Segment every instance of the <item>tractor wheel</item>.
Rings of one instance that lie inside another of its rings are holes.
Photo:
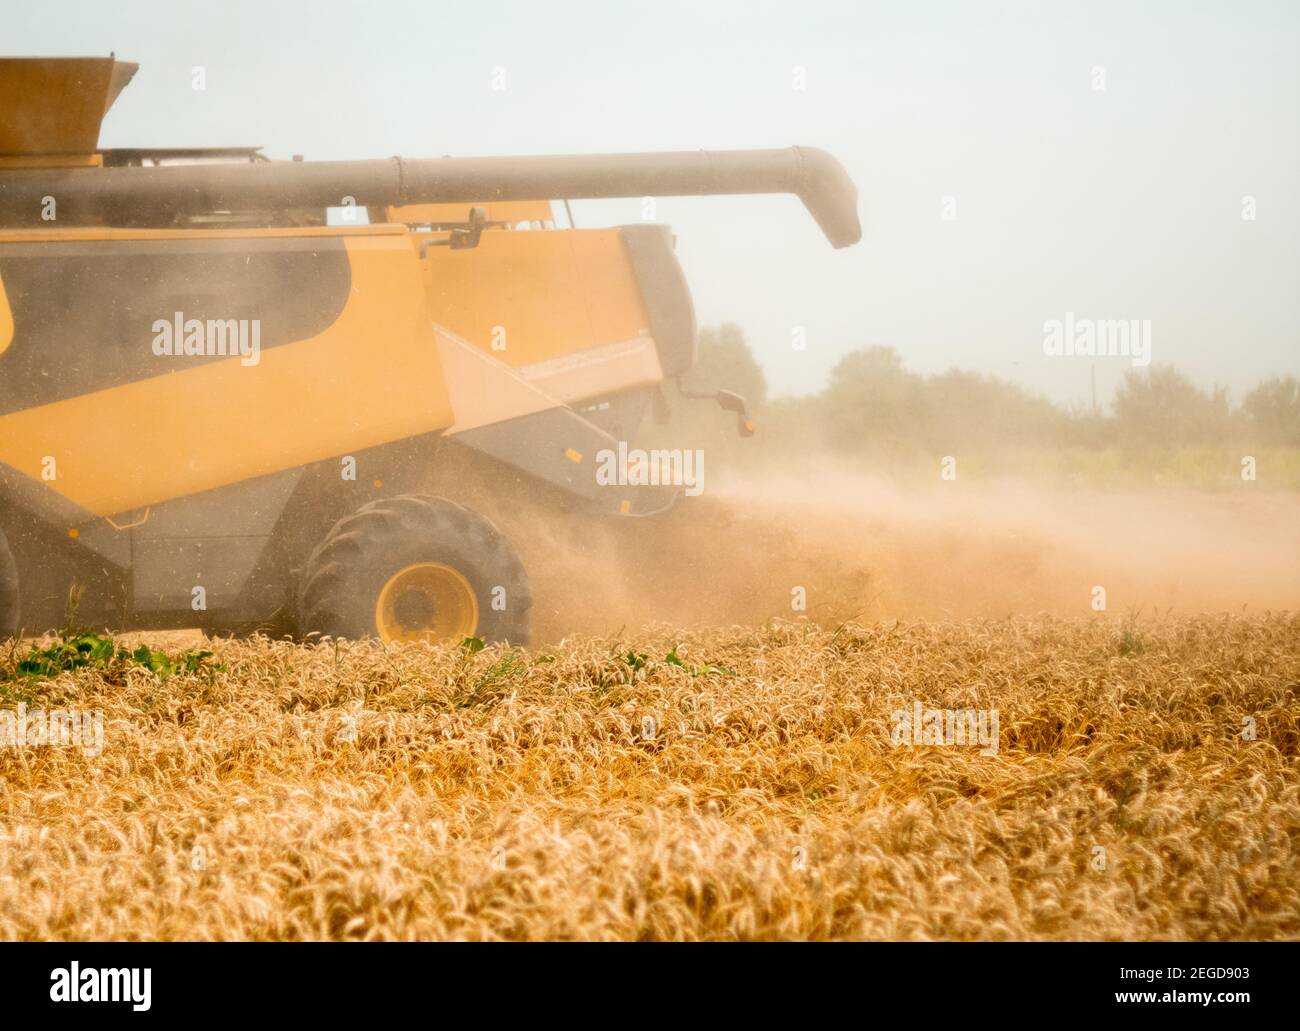
[[[19,590],[17,566],[4,534],[0,530],[0,639],[16,634],[19,628]]]
[[[529,637],[531,594],[524,568],[514,547],[487,519],[442,497],[400,496],[372,502],[337,523],[308,559],[299,596],[299,630],[304,634],[314,633],[352,639],[376,636],[386,641],[460,641],[466,637],[525,644]]]

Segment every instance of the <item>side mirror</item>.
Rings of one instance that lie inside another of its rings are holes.
[[[726,390],[720,390],[715,395],[716,401],[722,409],[738,413],[738,431],[743,438],[753,436],[756,426],[750,415],[746,399],[737,393]]]
[[[726,390],[720,390],[714,395],[719,406],[725,410],[743,414],[747,414],[747,402],[743,397],[734,392]]]
[[[678,384],[682,396],[689,398],[714,400],[722,409],[738,413],[738,430],[741,436],[748,437],[753,436],[756,426],[749,412],[748,403],[743,396],[728,390],[721,390],[714,392],[700,392],[690,391],[684,388],[679,377]]]

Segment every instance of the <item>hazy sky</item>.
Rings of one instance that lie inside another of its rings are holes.
[[[870,343],[894,346],[912,368],[935,372],[954,365],[1012,377],[1059,400],[1086,400],[1089,360],[1043,355],[1044,321],[1062,318],[1151,320],[1154,361],[1175,363],[1199,381],[1245,388],[1265,374],[1300,372],[1300,6],[1292,2],[758,3],[383,2],[350,3],[10,0],[1,37],[7,55],[117,55],[142,67],[104,125],[104,146],[261,144],[271,157],[347,158],[817,145],[839,156],[859,185],[865,240],[848,251],[833,251],[793,197],[660,200],[657,217],[674,225],[702,324],[727,319],[742,324],[776,393],[816,390],[844,351]],[[640,201],[576,203],[579,226],[638,221]],[[1103,400],[1131,363],[1122,357],[1097,362]],[[807,327],[807,350],[790,346],[794,326]],[[206,68],[206,91],[190,88],[195,64]],[[794,67],[805,68],[806,90],[792,89]],[[1245,196],[1254,197],[1256,220],[1241,218]],[[492,89],[497,68],[505,70],[505,91]]]

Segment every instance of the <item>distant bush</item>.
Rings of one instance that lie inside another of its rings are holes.
[[[1130,370],[1118,388],[1113,406],[1115,423],[1120,431],[1120,441],[1143,445],[1174,446],[1222,441],[1232,429],[1233,420],[1226,389],[1202,390],[1171,366],[1154,366],[1141,372]]]
[[[1252,431],[1262,440],[1270,443],[1300,445],[1300,383],[1293,375],[1285,378],[1273,378],[1262,382],[1245,396],[1242,406],[1243,413]]]

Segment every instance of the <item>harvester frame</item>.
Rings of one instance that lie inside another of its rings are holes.
[[[420,495],[421,474],[440,448],[459,445],[581,502],[623,517],[662,511],[677,493],[667,485],[608,488],[592,474],[596,454],[630,440],[662,384],[694,365],[696,330],[692,302],[667,226],[553,229],[548,198],[796,192],[836,247],[859,237],[854,186],[834,159],[816,150],[329,162],[271,162],[250,148],[99,150],[99,122],[135,71],[115,59],[0,59],[0,633],[58,626],[71,584],[88,585],[80,616],[109,626],[238,629],[269,625],[350,638],[527,640],[531,594],[519,555],[488,520],[447,499]],[[749,422],[743,399],[723,390],[715,398]]]

